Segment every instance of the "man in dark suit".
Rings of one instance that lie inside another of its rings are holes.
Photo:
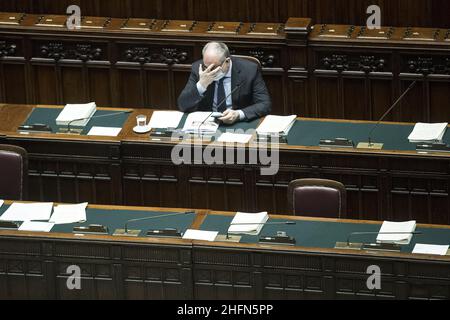
[[[179,109],[184,112],[205,111],[220,112],[224,115],[218,119],[227,124],[231,124],[237,121],[249,121],[266,115],[271,112],[271,101],[258,64],[236,57],[231,57],[228,48],[224,43],[216,42],[210,42],[203,48],[203,59],[194,63],[188,82],[178,99]]]

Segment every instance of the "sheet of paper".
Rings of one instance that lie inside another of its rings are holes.
[[[449,245],[439,245],[421,244],[417,243],[414,248],[412,253],[415,254],[422,254],[441,255],[446,255],[449,249]]]
[[[205,231],[201,230],[187,229],[183,236],[183,239],[198,240],[210,241],[214,241],[219,233],[216,231]]]
[[[114,127],[107,127],[95,126],[91,128],[87,135],[90,136],[96,135],[97,136],[107,136],[116,137],[121,132],[122,128]]]
[[[287,134],[295,122],[297,115],[285,116],[280,116],[270,115],[265,117],[263,121],[256,130],[258,134],[276,134],[280,133]]]
[[[390,243],[405,244],[409,244],[411,240],[413,235],[411,233],[415,231],[416,225],[416,221],[398,222],[394,222],[384,221],[377,237],[377,242]]]
[[[27,231],[46,232],[50,232],[52,228],[55,225],[52,223],[46,222],[26,221],[21,224],[18,230],[21,231]]]
[[[426,141],[424,142],[430,141],[430,142],[434,141],[438,141],[442,140],[444,134],[445,134],[448,124],[449,123],[417,123],[408,138],[412,142],[417,142]]]
[[[45,220],[49,220],[51,213],[52,213],[53,203],[13,203],[5,212],[0,218],[0,220],[9,221],[22,221]]]
[[[219,142],[228,143],[238,143],[245,144],[249,142],[252,137],[252,135],[248,134],[240,134],[228,132],[224,132],[226,133],[221,134],[217,141]]]
[[[0,209],[4,203],[4,200],[0,200]]]
[[[184,126],[182,131],[189,133],[209,133],[214,134],[217,130],[219,126],[215,121],[214,123],[214,118],[210,116],[212,112],[194,112],[189,114],[187,118]]]
[[[49,221],[55,224],[68,224],[73,223],[82,222],[86,221],[86,210],[88,203],[84,203],[69,205],[59,205],[54,208],[54,212]]]
[[[268,221],[269,217],[267,212],[253,213],[249,213],[237,212],[235,216],[230,224],[228,231],[230,233],[237,234],[241,234],[258,235],[264,226],[264,224]]]
[[[95,102],[84,104],[67,104],[58,116],[56,120],[57,125],[65,126],[72,122],[71,125],[76,126],[86,126],[90,119],[96,112],[96,106]],[[73,121],[79,119],[83,119],[85,120]]]
[[[173,128],[177,128],[184,114],[184,113],[177,111],[154,111],[148,125],[151,128],[162,129]]]

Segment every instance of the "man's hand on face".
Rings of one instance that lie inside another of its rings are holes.
[[[216,67],[212,64],[209,66],[203,71],[203,67],[201,63],[199,66],[199,83],[205,88],[207,88],[214,80],[217,74],[221,71],[221,67]]]
[[[238,111],[230,109],[228,109],[223,112],[223,116],[217,119],[219,120],[226,124],[232,124],[239,120],[240,116]]]

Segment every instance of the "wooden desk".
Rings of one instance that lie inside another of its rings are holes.
[[[221,165],[191,164],[174,165],[171,158],[171,152],[176,143],[168,141],[151,141],[147,135],[138,135],[131,131],[135,124],[135,115],[142,114],[152,115],[152,109],[134,109],[126,122],[120,135],[115,138],[41,134],[19,135],[15,129],[26,119],[33,106],[0,105],[0,142],[14,144],[25,147],[30,153],[30,196],[32,200],[70,202],[90,201],[89,203],[201,208],[235,211],[267,211],[274,213],[290,214],[286,199],[287,185],[292,179],[309,177],[328,178],[340,181],[346,186],[348,193],[348,218],[371,220],[416,220],[423,223],[450,224],[450,204],[449,200],[450,178],[449,154],[420,154],[413,150],[385,150],[377,151],[330,149],[321,148],[316,145],[281,145],[279,155],[280,168],[275,176],[262,176],[260,170],[262,165]],[[370,122],[307,119],[299,118],[312,128],[320,126],[324,128],[357,125],[369,127]],[[377,131],[381,135],[390,128],[394,132],[401,131],[404,140],[412,128],[412,124],[392,124]],[[330,136],[322,137],[315,133],[317,142],[320,138],[335,138]],[[254,146],[250,145],[244,149],[247,154]],[[399,140],[399,135],[391,137],[394,142]],[[339,133],[353,134],[350,129]]]
[[[295,233],[292,228],[288,232],[298,240],[296,246],[291,247],[256,243],[254,239],[244,239],[240,243],[210,242],[175,239],[114,237],[103,235],[78,236],[68,232],[57,232],[43,233],[0,230],[0,299],[31,298],[50,299],[311,299],[449,299],[450,279],[450,257],[411,254],[407,252],[395,253],[337,250],[324,244],[322,239],[327,236],[331,242],[347,238],[347,231],[378,230],[380,222],[365,221],[317,219],[285,216],[271,216],[271,219],[296,221],[297,225],[291,227],[308,230],[308,235]],[[140,213],[181,212],[182,208],[150,208],[89,205],[87,213],[89,220],[94,215],[104,217],[103,224],[111,229],[117,219],[125,219]],[[196,210],[197,214],[191,225],[183,228],[207,229],[212,227],[211,219],[231,220],[233,213]],[[417,229],[424,232],[423,241],[429,241],[429,237],[448,241],[449,226],[418,225]],[[66,283],[68,275],[67,267],[71,265],[80,266],[82,271],[81,290],[67,290]],[[381,268],[381,290],[369,291],[365,285],[368,277],[366,270],[372,264]],[[149,230],[155,222],[147,221],[139,227]],[[218,231],[226,230],[227,224],[219,221]],[[261,233],[277,230],[266,226]],[[175,220],[171,220],[172,227],[180,223]]]

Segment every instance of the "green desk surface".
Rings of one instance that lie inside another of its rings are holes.
[[[141,211],[125,210],[116,210],[96,209],[88,208],[86,212],[87,221],[83,223],[56,225],[52,228],[51,232],[60,233],[72,233],[73,227],[76,226],[86,226],[90,224],[100,224],[109,227],[109,234],[112,235],[116,229],[123,229],[127,220],[132,219],[141,218],[165,214],[177,213],[175,212]],[[159,218],[143,221],[132,222],[128,224],[128,229],[136,229],[141,230],[140,236],[145,236],[145,232],[150,229],[175,228],[184,233],[186,229],[190,228],[196,216],[195,214],[188,214],[178,216]],[[0,209],[0,215],[4,213],[9,206],[4,204]]]
[[[353,140],[356,147],[359,142],[368,142],[368,134],[373,127],[373,123],[336,122],[330,121],[308,120],[297,120],[291,129],[288,136],[288,145],[309,146],[318,146],[321,139],[347,138]],[[408,137],[414,128],[413,124],[409,125],[389,124],[380,124],[378,128],[374,131],[372,138],[372,142],[384,143],[384,150],[414,151],[417,146],[409,142]],[[443,139],[446,143],[450,144],[450,132],[448,129]]]
[[[279,231],[286,231],[288,235],[296,239],[296,246],[315,248],[334,248],[337,242],[346,242],[348,235],[354,232],[378,232],[381,226],[374,224],[329,222],[317,221],[297,221],[296,225],[265,225],[258,236],[243,235],[240,243],[257,243],[260,236],[273,236]],[[415,230],[424,234],[414,236],[410,244],[402,247],[402,252],[412,252],[416,243],[446,245],[450,245],[450,229],[422,228],[418,228]],[[221,215],[208,215],[201,226],[201,230],[215,231],[219,231],[219,234],[225,234],[233,217]],[[351,237],[351,242],[368,243],[374,243],[376,239],[376,235],[356,235]],[[287,220],[270,218],[268,222],[283,222]]]
[[[59,128],[65,128],[68,126],[56,126],[56,119],[62,110],[58,108],[34,108],[32,112],[24,124],[25,125],[38,124],[44,124],[49,125],[52,129],[53,133],[57,133],[59,130]],[[129,114],[119,114],[108,117],[98,118],[90,120],[87,125],[83,130],[82,135],[86,135],[90,130],[93,126],[112,127],[118,127],[122,128],[129,116]],[[98,116],[107,114],[120,112],[121,111],[107,110],[97,110],[93,116]],[[76,126],[72,126],[73,128],[77,128]]]

